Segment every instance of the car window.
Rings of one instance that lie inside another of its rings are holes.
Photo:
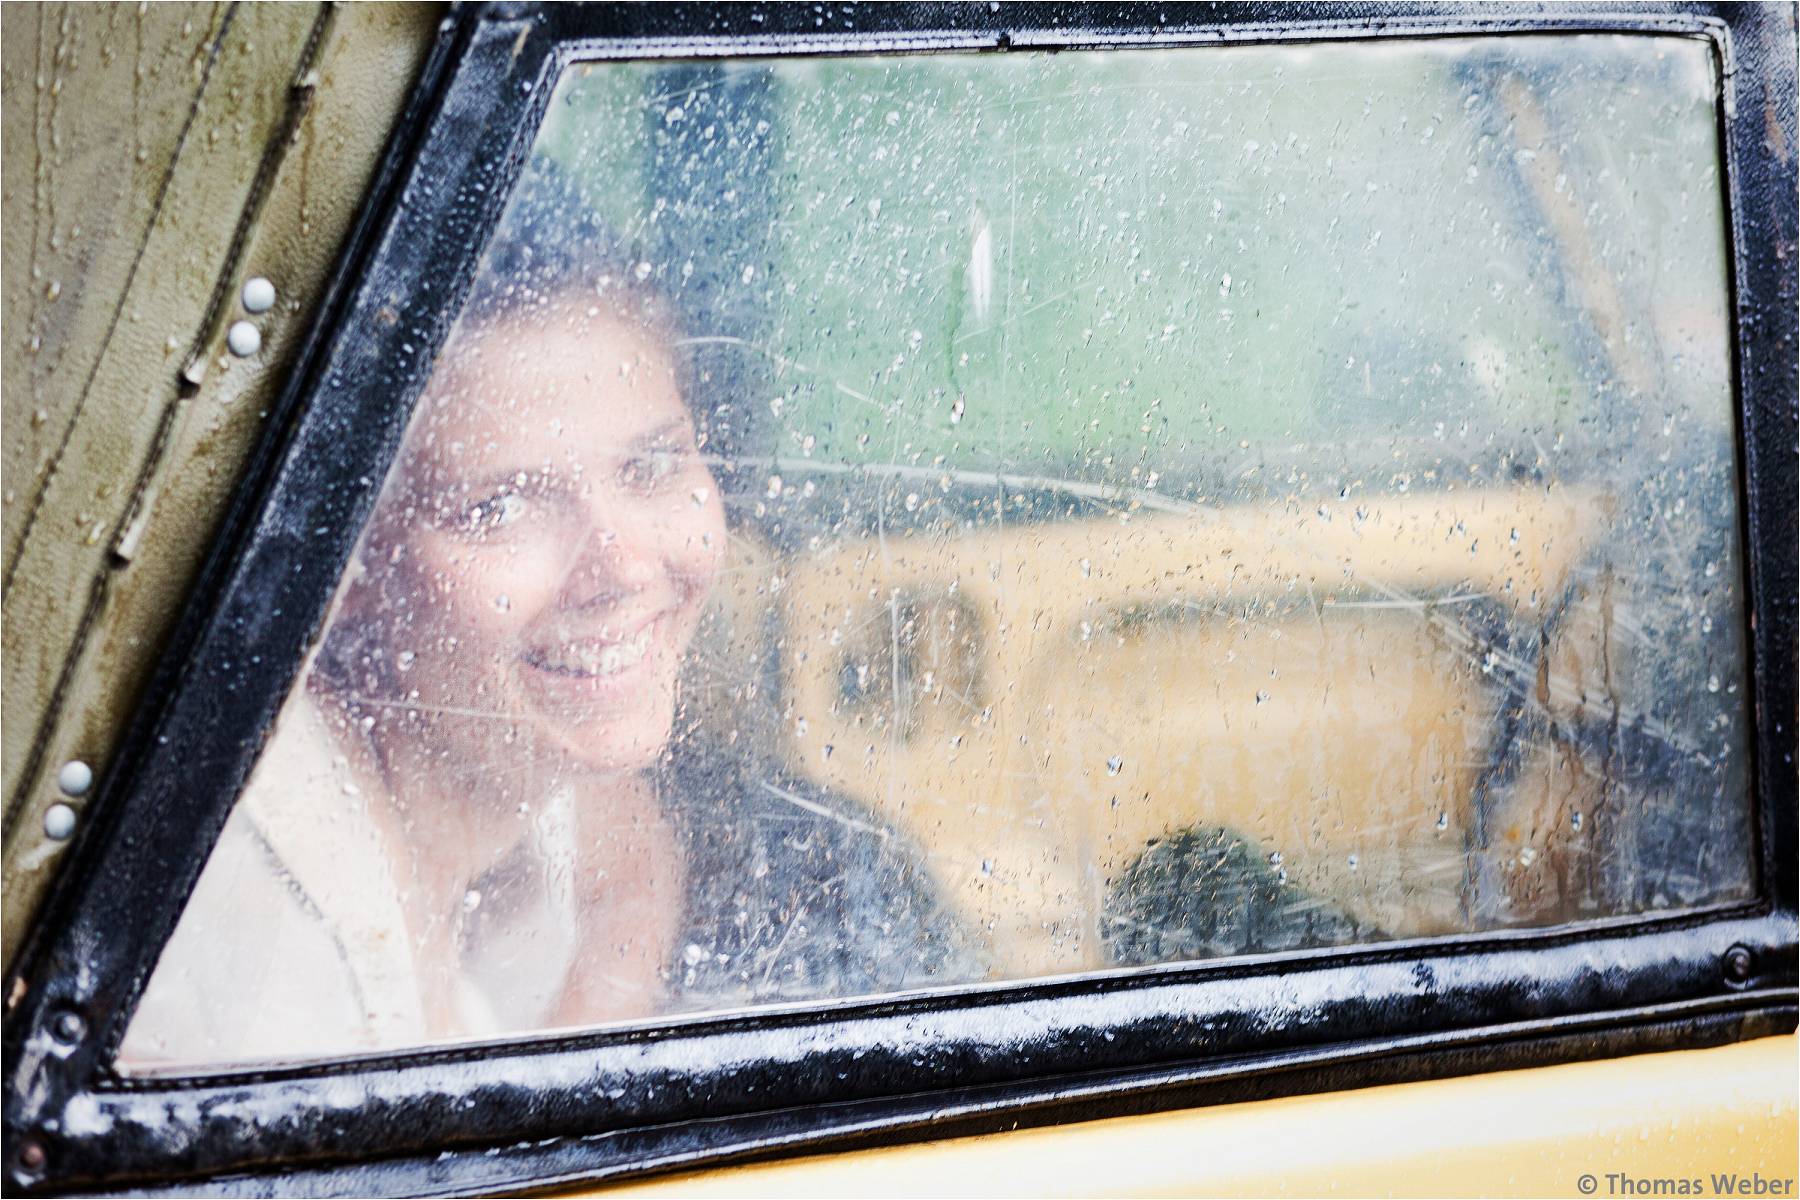
[[[301,1059],[504,1034],[1691,908],[1751,896],[1749,765],[1725,238],[1712,57],[1696,39],[1587,36],[1141,51],[579,64],[565,72],[314,648],[138,1009],[120,1057],[129,1071]]]

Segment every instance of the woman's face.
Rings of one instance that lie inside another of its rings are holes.
[[[506,320],[456,335],[433,375],[403,454],[401,473],[380,504],[364,556],[366,573],[344,616],[375,620],[408,716],[447,740],[474,741],[477,754],[492,754],[502,742],[524,756],[541,750],[608,771],[639,770],[653,763],[670,737],[678,673],[725,547],[724,513],[714,480],[697,451],[695,430],[668,352],[656,335],[607,312],[588,308]]]

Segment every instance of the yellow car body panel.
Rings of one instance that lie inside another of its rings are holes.
[[[1580,1196],[1753,1194],[1793,1197],[1800,1140],[1796,1077],[1800,1038],[1783,1036],[1717,1047],[1218,1106],[680,1174],[567,1195],[702,1197],[950,1196]],[[1721,1192],[1714,1177],[1726,1175],[1769,1190]],[[1627,1190],[1658,1179],[1700,1186],[1653,1191]]]

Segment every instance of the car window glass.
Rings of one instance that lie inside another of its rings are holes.
[[[137,1071],[289,1059],[742,1008],[1655,912],[1751,896],[1746,699],[1725,238],[1712,57],[1697,39],[1583,36],[1292,46],[577,65],[566,72],[312,654],[135,1015],[121,1059]]]

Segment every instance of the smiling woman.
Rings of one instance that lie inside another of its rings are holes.
[[[593,1023],[789,996],[892,990],[971,974],[899,840],[848,801],[785,778],[774,767],[709,746],[683,696],[697,686],[693,648],[727,550],[725,511],[709,461],[713,413],[689,407],[671,307],[546,163],[521,189],[420,403],[320,644],[150,986],[121,1056],[135,1068],[290,1058]]]
[[[532,736],[602,771],[638,770],[651,763],[669,736],[682,651],[692,639],[726,544],[723,513],[665,348],[651,333],[572,295],[544,310],[469,331],[438,371],[395,491],[370,539],[369,552],[391,565],[384,577],[359,579],[345,598],[344,622],[379,630],[384,641],[418,643],[397,666],[433,721],[460,727],[443,744],[476,750],[497,714],[509,731],[522,721]],[[393,605],[381,586],[418,598],[453,580],[436,604]],[[444,708],[458,699],[483,702],[474,712]]]

